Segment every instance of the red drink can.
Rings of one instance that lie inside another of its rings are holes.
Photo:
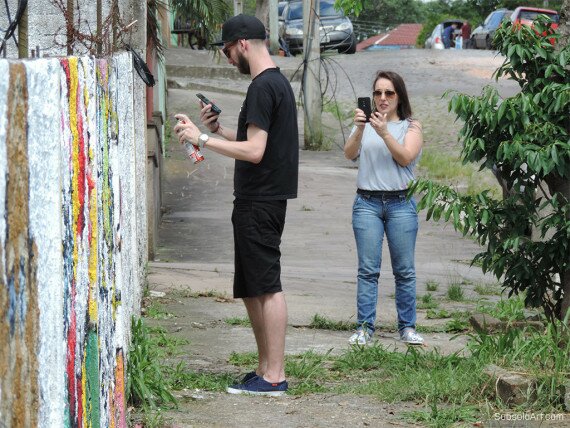
[[[204,160],[204,156],[200,153],[199,146],[195,145],[185,140],[184,144],[187,155],[193,162],[195,164],[200,162]]]

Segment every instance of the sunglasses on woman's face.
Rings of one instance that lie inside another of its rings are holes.
[[[224,55],[228,58],[230,58],[231,52],[230,54],[230,49],[238,43],[238,40],[231,42],[225,46],[223,47],[222,51]]]
[[[376,96],[380,97],[384,94],[387,100],[388,99],[394,99],[396,95],[396,92],[391,90],[384,90],[386,91],[378,90],[374,90],[373,93],[374,96]]]

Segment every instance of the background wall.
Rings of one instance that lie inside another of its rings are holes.
[[[147,250],[146,203],[144,179],[146,164],[144,96],[144,84],[133,71],[131,54],[122,53],[110,58],[75,57],[21,61],[0,61],[0,93],[0,426],[126,426],[125,391],[125,367],[130,339],[131,316],[139,312]]]

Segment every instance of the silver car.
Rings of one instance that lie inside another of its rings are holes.
[[[320,0],[320,42],[321,50],[330,49],[334,49],[341,53],[345,53],[352,54],[356,52],[356,36],[354,35],[352,22],[341,11],[337,11],[334,7],[334,0]],[[279,35],[285,42],[291,54],[302,52],[303,48],[303,1],[291,1],[285,8],[282,14],[279,18],[280,23],[279,28]]]

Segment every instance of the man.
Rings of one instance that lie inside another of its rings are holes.
[[[468,21],[464,21],[461,28],[461,35],[463,43],[463,49],[471,49],[471,27]]]
[[[202,105],[200,120],[211,132],[223,138],[212,138],[203,133],[183,113],[174,116],[181,121],[174,129],[181,143],[187,141],[226,156],[236,159],[234,177],[234,209],[232,215],[235,256],[234,297],[243,299],[257,343],[259,362],[256,371],[247,374],[240,383],[228,388],[228,393],[278,396],[284,394],[288,387],[284,371],[285,336],[287,324],[287,308],[280,281],[280,243],[284,226],[287,200],[297,196],[299,146],[295,97],[290,84],[271,59],[264,40],[266,36],[265,28],[257,18],[241,14],[226,21],[222,28],[222,51],[233,65],[243,74],[250,74],[252,79],[239,115],[237,131],[229,129],[219,123],[219,115],[211,111],[211,104]]]
[[[451,46],[451,42],[453,34],[457,26],[454,22],[443,30],[442,38],[444,46],[445,49],[449,49]]]

